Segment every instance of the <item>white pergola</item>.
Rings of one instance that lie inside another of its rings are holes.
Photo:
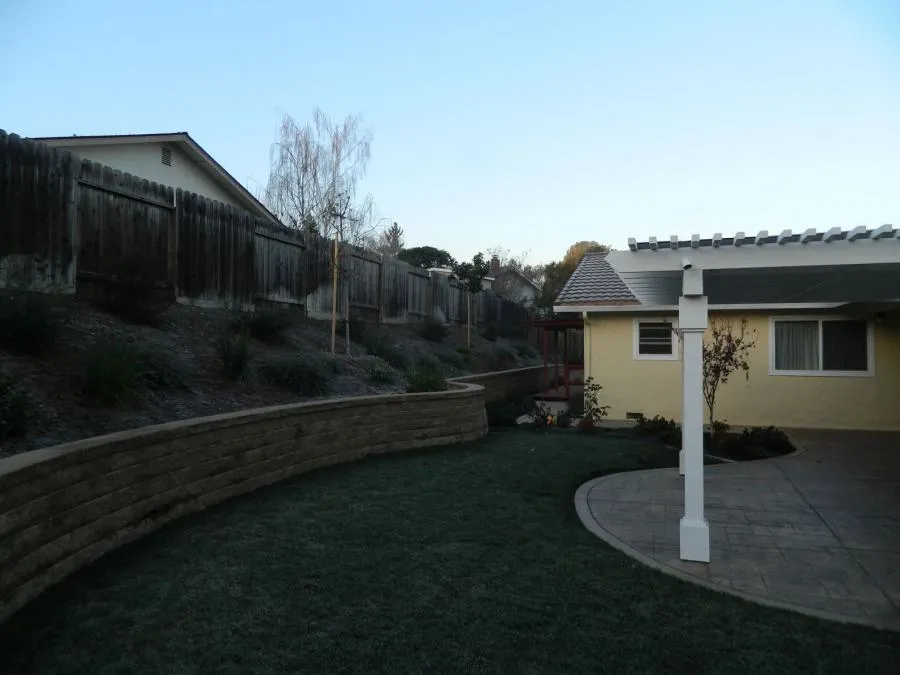
[[[846,231],[836,227],[822,233],[810,228],[796,235],[789,230],[770,236],[766,230],[749,237],[742,232],[724,239],[720,233],[706,240],[696,235],[685,241],[676,236],[661,241],[651,237],[647,243],[629,239],[629,250],[609,252],[607,260],[642,304],[628,308],[635,311],[678,310],[678,332],[682,341],[683,376],[682,457],[680,469],[684,475],[684,514],[680,523],[680,556],[683,560],[710,562],[709,528],[704,511],[702,346],[710,309],[833,309],[863,306],[895,306],[900,298],[900,230],[885,224],[872,230],[862,226]],[[569,311],[621,311],[621,307],[569,307]],[[718,296],[710,303],[708,292]],[[708,288],[704,290],[704,272]]]

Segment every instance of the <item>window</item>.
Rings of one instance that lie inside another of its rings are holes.
[[[161,163],[167,166],[171,166],[172,159],[171,154],[171,149],[167,147],[163,147],[161,150]]]
[[[867,320],[811,318],[807,319],[777,319],[772,322],[772,374],[859,376],[872,374],[872,351],[871,326]]]
[[[677,341],[674,330],[674,325],[671,321],[659,320],[636,320],[634,331],[634,359],[650,359],[673,360],[678,358],[676,349]]]

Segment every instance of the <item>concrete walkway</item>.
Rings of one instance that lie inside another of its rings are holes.
[[[583,523],[600,538],[647,564],[684,579],[762,603],[832,619],[900,630],[900,434],[871,432],[791,431],[791,438],[801,451],[780,459],[706,466],[706,515],[711,527],[711,563],[687,563],[679,560],[679,521],[683,513],[683,480],[674,469],[632,472],[605,476],[582,485],[575,495],[576,508]]]

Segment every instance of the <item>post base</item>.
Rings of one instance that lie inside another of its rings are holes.
[[[679,451],[679,456],[678,471],[680,476],[685,476],[685,467],[684,460],[685,454],[683,449]]]
[[[680,522],[680,556],[682,560],[708,563],[710,559],[710,550],[709,525],[705,519],[699,520],[683,517]]]

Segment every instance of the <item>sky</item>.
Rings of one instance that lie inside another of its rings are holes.
[[[629,238],[726,234],[900,223],[900,0],[633,0],[629,1],[431,0],[198,2],[187,0],[140,3],[100,0],[0,0],[0,128],[26,136],[187,132],[251,191],[265,183],[278,124],[286,113],[303,123],[317,106],[334,118],[358,114],[373,134],[371,158],[361,189],[373,193],[379,215],[402,226],[408,246],[434,245],[461,259],[498,246],[534,264],[559,259],[572,242],[587,239],[624,249]]]

